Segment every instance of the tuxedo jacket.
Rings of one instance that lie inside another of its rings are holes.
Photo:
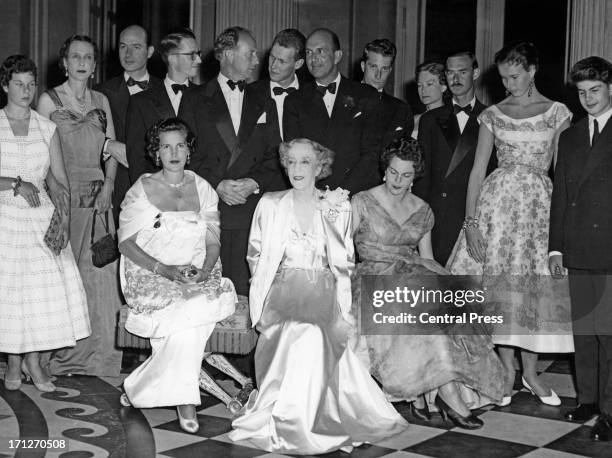
[[[423,114],[419,122],[418,139],[422,146],[425,163],[424,176],[414,182],[413,193],[427,201],[434,212],[435,224],[432,233],[432,246],[435,259],[444,266],[458,237],[464,219],[468,181],[474,162],[479,130],[478,116],[486,107],[477,100],[462,134],[452,106],[448,105],[436,108]],[[491,172],[496,166],[495,151],[490,158],[487,174]]]
[[[126,123],[128,106],[130,99],[130,94],[123,73],[98,85],[95,89],[103,93],[108,99],[113,117],[116,139],[121,142],[126,143]],[[122,201],[127,191],[131,185],[128,169],[119,163],[118,165],[113,196],[113,206],[115,211],[118,212]],[[149,74],[150,84],[155,85],[162,84],[159,79]]]
[[[147,155],[146,150],[146,132],[157,121],[177,116],[173,108],[162,80],[155,79],[147,90],[130,97],[127,111],[125,127],[126,137],[126,150],[129,167],[129,177],[132,185],[144,173],[152,173],[159,169]],[[190,84],[189,89],[182,94],[181,105],[183,105],[188,98],[195,85]]]
[[[383,91],[378,93],[377,118],[377,130],[383,134],[380,145],[380,151],[383,151],[386,146],[394,140],[403,136],[409,137],[411,135],[414,125],[413,115],[409,105],[403,101],[388,94]]]
[[[315,81],[306,83],[297,91],[287,96],[284,103],[283,126],[285,140],[289,141],[295,138],[307,138],[319,143],[335,152],[335,158],[332,167],[332,175],[316,183],[320,187],[328,186],[332,189],[339,187],[347,189],[353,194],[378,184],[380,179],[378,163],[381,134],[377,129],[376,119],[377,91],[370,86],[341,77],[331,117],[326,110],[322,96],[316,89]]]
[[[612,269],[612,120],[608,120],[595,143],[591,149],[587,116],[562,133],[559,140],[557,162],[555,170],[551,209],[549,247],[550,251],[560,251],[563,255],[563,262],[566,267],[577,269],[608,270]]]
[[[249,229],[253,212],[262,193],[278,182],[281,171],[277,151],[280,139],[274,102],[267,99],[257,87],[249,86],[245,89],[239,132],[235,133],[229,110],[216,77],[204,85],[190,91],[190,96],[180,108],[179,116],[187,122],[196,135],[196,150],[192,158],[190,168],[204,178],[215,188],[224,179],[252,178],[259,184],[260,194],[251,194],[244,205],[227,206],[223,201],[219,202],[222,229]]]

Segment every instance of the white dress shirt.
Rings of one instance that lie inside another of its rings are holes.
[[[463,133],[463,131],[469,119],[469,116],[464,111],[460,111],[462,112],[457,113],[456,117],[459,125],[460,133]],[[469,105],[471,105],[473,111],[475,104],[476,100],[475,95],[470,102]],[[454,99],[453,100],[453,104],[459,105]]]
[[[131,86],[128,86],[128,90],[130,94],[130,96],[138,93],[143,91],[143,89],[139,87],[141,86],[135,85]],[[148,72],[144,72],[146,73],[140,78],[132,78],[136,81],[139,82],[143,81],[148,82],[149,80],[149,76]],[[127,82],[130,77],[125,71],[124,74],[124,80]]]
[[[221,73],[219,73],[217,79],[220,86],[228,108],[236,135],[238,135],[240,124],[244,95],[244,91],[240,91],[237,87],[233,90],[228,86],[227,82],[230,79]]]
[[[336,97],[338,93],[340,81],[341,81],[341,75],[339,72],[336,78],[333,82],[337,83],[336,84],[336,91],[333,95],[328,91],[326,91],[323,97],[323,101],[327,110],[329,118],[331,117]],[[317,86],[323,86],[319,85],[317,82]]]
[[[599,133],[601,134],[606,124],[612,115],[612,107],[605,112],[599,115],[598,117],[594,117],[590,115],[588,116],[589,128],[589,136],[592,145],[592,141],[594,130],[594,125],[593,121],[596,119],[598,123]]]
[[[164,82],[165,87],[173,108],[176,115],[178,115],[179,108],[182,97],[183,92],[179,90],[176,94],[171,86],[174,84],[183,84],[189,87],[189,82],[188,78],[184,83],[178,83],[172,80],[166,75]]]
[[[270,81],[270,94],[276,105],[278,117],[279,129],[280,134],[282,139],[284,139],[283,130],[283,117],[284,101],[287,95],[286,91],[279,95],[274,95],[273,88],[277,87],[281,87],[278,83]],[[299,83],[298,79],[294,76],[294,80],[286,87],[291,87],[299,90]]]

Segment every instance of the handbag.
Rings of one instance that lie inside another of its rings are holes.
[[[96,221],[96,215],[102,218],[94,208],[91,235],[91,242],[92,262],[95,267],[101,268],[118,259],[119,253],[117,243],[114,235],[109,232],[108,211],[105,214],[102,220],[106,233],[106,234],[98,240],[94,242]]]
[[[60,255],[63,245],[64,239],[62,234],[61,219],[59,212],[56,207],[53,213],[50,222],[49,226],[44,236],[44,241],[48,248],[56,255]]]

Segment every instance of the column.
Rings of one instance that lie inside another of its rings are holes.
[[[476,45],[475,53],[481,70],[481,76],[477,83],[476,89],[477,97],[486,105],[493,103],[484,83],[485,79],[484,74],[491,69],[494,59],[494,54],[503,47],[504,33],[505,9],[505,0],[478,0],[477,5],[477,22]]]
[[[612,61],[612,0],[573,0],[571,3],[571,15],[569,49],[569,67],[580,59],[594,55],[599,56]]]

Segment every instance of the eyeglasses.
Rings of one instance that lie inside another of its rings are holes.
[[[197,50],[197,51],[186,52],[182,52],[170,53],[170,55],[181,55],[190,56],[192,61],[195,61],[197,56],[201,58],[201,50]]]

